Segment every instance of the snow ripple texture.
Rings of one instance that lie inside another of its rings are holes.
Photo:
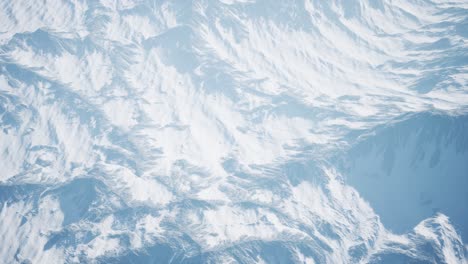
[[[1,0],[0,9],[0,263],[417,263],[467,263],[468,239],[468,2],[464,0],[337,0],[329,1],[313,0],[275,1],[271,0],[127,1]]]

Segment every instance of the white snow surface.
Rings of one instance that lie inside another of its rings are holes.
[[[371,137],[375,128],[418,113],[435,112],[449,117],[468,114],[468,2],[461,0],[396,0],[330,1],[308,0],[286,1],[254,0],[146,1],[2,0],[0,6],[0,261],[4,263],[103,263],[134,260],[143,262],[153,258],[161,262],[262,263],[282,262],[313,263],[360,263],[377,262],[389,254],[426,262],[467,263],[467,247],[448,216],[437,212],[406,233],[396,233],[385,227],[371,206],[356,189],[348,185],[344,173],[333,163],[333,158],[353,146],[361,134]]]

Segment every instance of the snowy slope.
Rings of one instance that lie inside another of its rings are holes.
[[[468,183],[468,116],[451,116],[425,113],[407,117],[403,121],[376,129],[374,135],[365,137],[349,151],[344,159],[343,173],[347,179],[348,183],[356,187],[363,197],[369,200],[372,206],[381,217],[386,226],[401,232],[409,231],[420,221],[437,213],[447,214],[465,241],[468,236],[468,227],[465,222],[468,217],[468,191],[466,187]]]
[[[214,0],[186,1],[0,1],[0,187],[0,263],[151,262],[336,263],[416,261],[466,263],[467,250],[466,239],[466,190],[468,175],[466,147],[468,98],[468,2],[461,0],[326,1]],[[378,190],[387,190],[399,198],[386,203]],[[438,180],[426,181],[427,174]],[[412,184],[400,186],[408,178]],[[438,112],[437,118],[427,112]]]

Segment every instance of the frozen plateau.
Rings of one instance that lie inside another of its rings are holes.
[[[468,263],[468,0],[132,0],[0,0],[0,263],[339,263]]]

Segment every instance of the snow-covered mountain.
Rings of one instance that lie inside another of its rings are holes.
[[[0,263],[300,263],[467,263],[468,249],[468,191],[468,3],[464,0],[344,0],[322,1],[222,0],[174,1],[134,0],[45,1],[0,0]]]

